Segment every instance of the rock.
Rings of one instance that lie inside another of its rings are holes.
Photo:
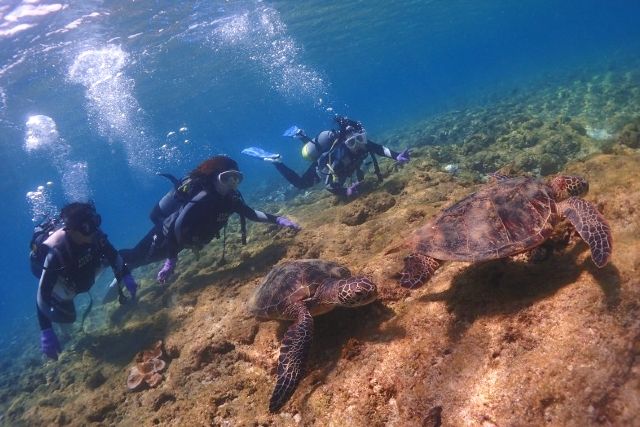
[[[158,411],[161,407],[167,403],[174,402],[176,401],[176,397],[173,393],[163,392],[158,395],[154,400],[151,405],[151,409],[154,411]]]
[[[106,382],[106,379],[100,370],[97,370],[92,373],[88,378],[85,383],[86,387],[90,389],[91,390],[93,390],[97,388]]]
[[[344,225],[354,226],[362,224],[373,216],[386,211],[395,205],[396,201],[394,197],[387,193],[377,193],[369,195],[346,206],[340,216],[340,220]]]
[[[633,122],[626,125],[620,133],[618,138],[618,142],[623,145],[627,146],[631,148],[640,148],[640,117]]]

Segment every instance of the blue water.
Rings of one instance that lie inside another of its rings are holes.
[[[295,123],[313,134],[329,127],[334,113],[347,114],[364,122],[372,138],[418,119],[486,101],[489,97],[590,67],[605,69],[615,58],[634,57],[640,50],[640,2],[625,0],[577,0],[560,2],[548,0],[494,1],[449,0],[419,1],[182,1],[76,1],[67,3],[4,1],[0,4],[0,185],[4,208],[0,231],[3,241],[0,260],[0,353],[34,351],[38,341],[35,301],[36,280],[28,270],[27,253],[33,222],[46,209],[72,199],[93,198],[103,218],[103,228],[117,247],[131,247],[151,227],[147,215],[158,198],[169,188],[166,181],[153,175],[159,170],[181,175],[211,154],[226,153],[237,159],[247,176],[240,189],[257,209],[263,195],[286,186],[270,165],[239,154],[244,147],[257,146],[282,154],[286,162],[301,172],[305,167],[298,144],[281,136],[284,130]]]

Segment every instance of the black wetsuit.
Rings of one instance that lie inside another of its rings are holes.
[[[94,284],[96,275],[100,272],[105,262],[109,264],[113,270],[115,277],[119,279],[128,273],[127,268],[116,250],[108,240],[106,235],[99,230],[95,234],[93,242],[88,244],[76,244],[67,234],[66,230],[60,229],[51,235],[43,244],[49,248],[45,259],[37,293],[37,313],[41,330],[50,328],[52,322],[63,323],[72,323],[76,317],[75,307],[73,303],[73,298],[76,294],[88,291]]]
[[[350,150],[342,143],[338,144],[329,152],[323,154],[318,161],[318,173],[323,179],[326,189],[334,194],[341,196],[346,196],[347,189],[344,186],[346,179],[356,173],[358,181],[364,180],[364,174],[361,168],[362,164],[366,157],[371,155],[378,180],[382,182],[382,176],[378,167],[375,155],[396,159],[399,153],[379,144],[377,144],[371,141],[367,141],[366,148],[355,153]]]
[[[273,163],[276,168],[285,179],[295,187],[299,189],[304,189],[309,188],[321,181],[321,180],[317,172],[317,161],[314,161],[301,177],[294,171],[282,163]]]
[[[262,222],[276,223],[276,216],[255,210],[246,205],[239,192],[233,191],[224,197],[214,190],[202,190],[161,223],[157,221],[155,225],[139,243],[132,249],[121,250],[120,253],[126,263],[131,269],[167,258],[177,258],[179,251],[185,248],[200,248],[207,244],[215,237],[219,237],[219,232],[226,224],[228,219],[233,213],[237,213],[253,221]]]
[[[364,180],[364,174],[361,169],[362,163],[371,153],[393,159],[397,157],[399,153],[368,140],[366,149],[356,154],[352,153],[344,144],[337,144],[331,151],[331,158],[328,157],[328,153],[323,154],[320,159],[312,163],[301,177],[294,171],[282,163],[274,163],[275,167],[286,180],[298,189],[306,189],[324,180],[327,190],[337,195],[346,196],[346,188],[344,188],[344,183],[346,179],[356,173],[359,181]],[[382,180],[375,157],[372,157],[379,181]],[[335,174],[330,173],[330,169],[326,167],[327,162],[331,162],[330,165],[334,169]]]

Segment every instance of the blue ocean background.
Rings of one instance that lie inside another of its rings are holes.
[[[255,146],[283,154],[285,162],[300,172],[306,168],[297,142],[281,137],[284,130],[295,123],[312,134],[331,127],[334,114],[344,114],[362,121],[373,139],[414,122],[444,112],[487,103],[503,95],[545,84],[557,84],[591,68],[595,73],[636,60],[640,49],[640,2],[624,0],[537,1],[477,1],[463,0],[405,1],[126,1],[26,2],[6,0],[0,3],[0,180],[2,203],[0,274],[0,351],[3,358],[30,351],[37,356],[38,332],[34,303],[37,284],[28,267],[28,245],[35,221],[71,199],[93,199],[103,218],[103,228],[117,248],[131,247],[150,229],[149,211],[170,185],[155,172],[168,172],[181,176],[212,154],[225,153],[237,159],[246,176],[241,188],[250,205],[258,209],[265,198],[288,187],[270,164],[239,154],[244,147]],[[106,274],[95,287],[97,293],[109,279]]]

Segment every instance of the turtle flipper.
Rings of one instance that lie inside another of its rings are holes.
[[[275,412],[278,410],[286,403],[293,393],[303,376],[305,366],[312,340],[313,330],[313,319],[309,311],[304,304],[300,303],[292,305],[291,310],[292,317],[296,319],[286,332],[281,346],[277,369],[277,381],[269,403],[269,412]]]
[[[431,277],[435,271],[439,268],[440,264],[436,259],[419,253],[412,253],[404,259],[404,269],[401,273],[400,283],[402,287],[413,289],[419,287]]]
[[[593,204],[585,200],[575,197],[571,197],[557,204],[558,208],[560,214],[569,220],[583,240],[589,245],[593,262],[600,268],[605,266],[608,262],[612,253],[612,238],[610,228],[606,220]]]

